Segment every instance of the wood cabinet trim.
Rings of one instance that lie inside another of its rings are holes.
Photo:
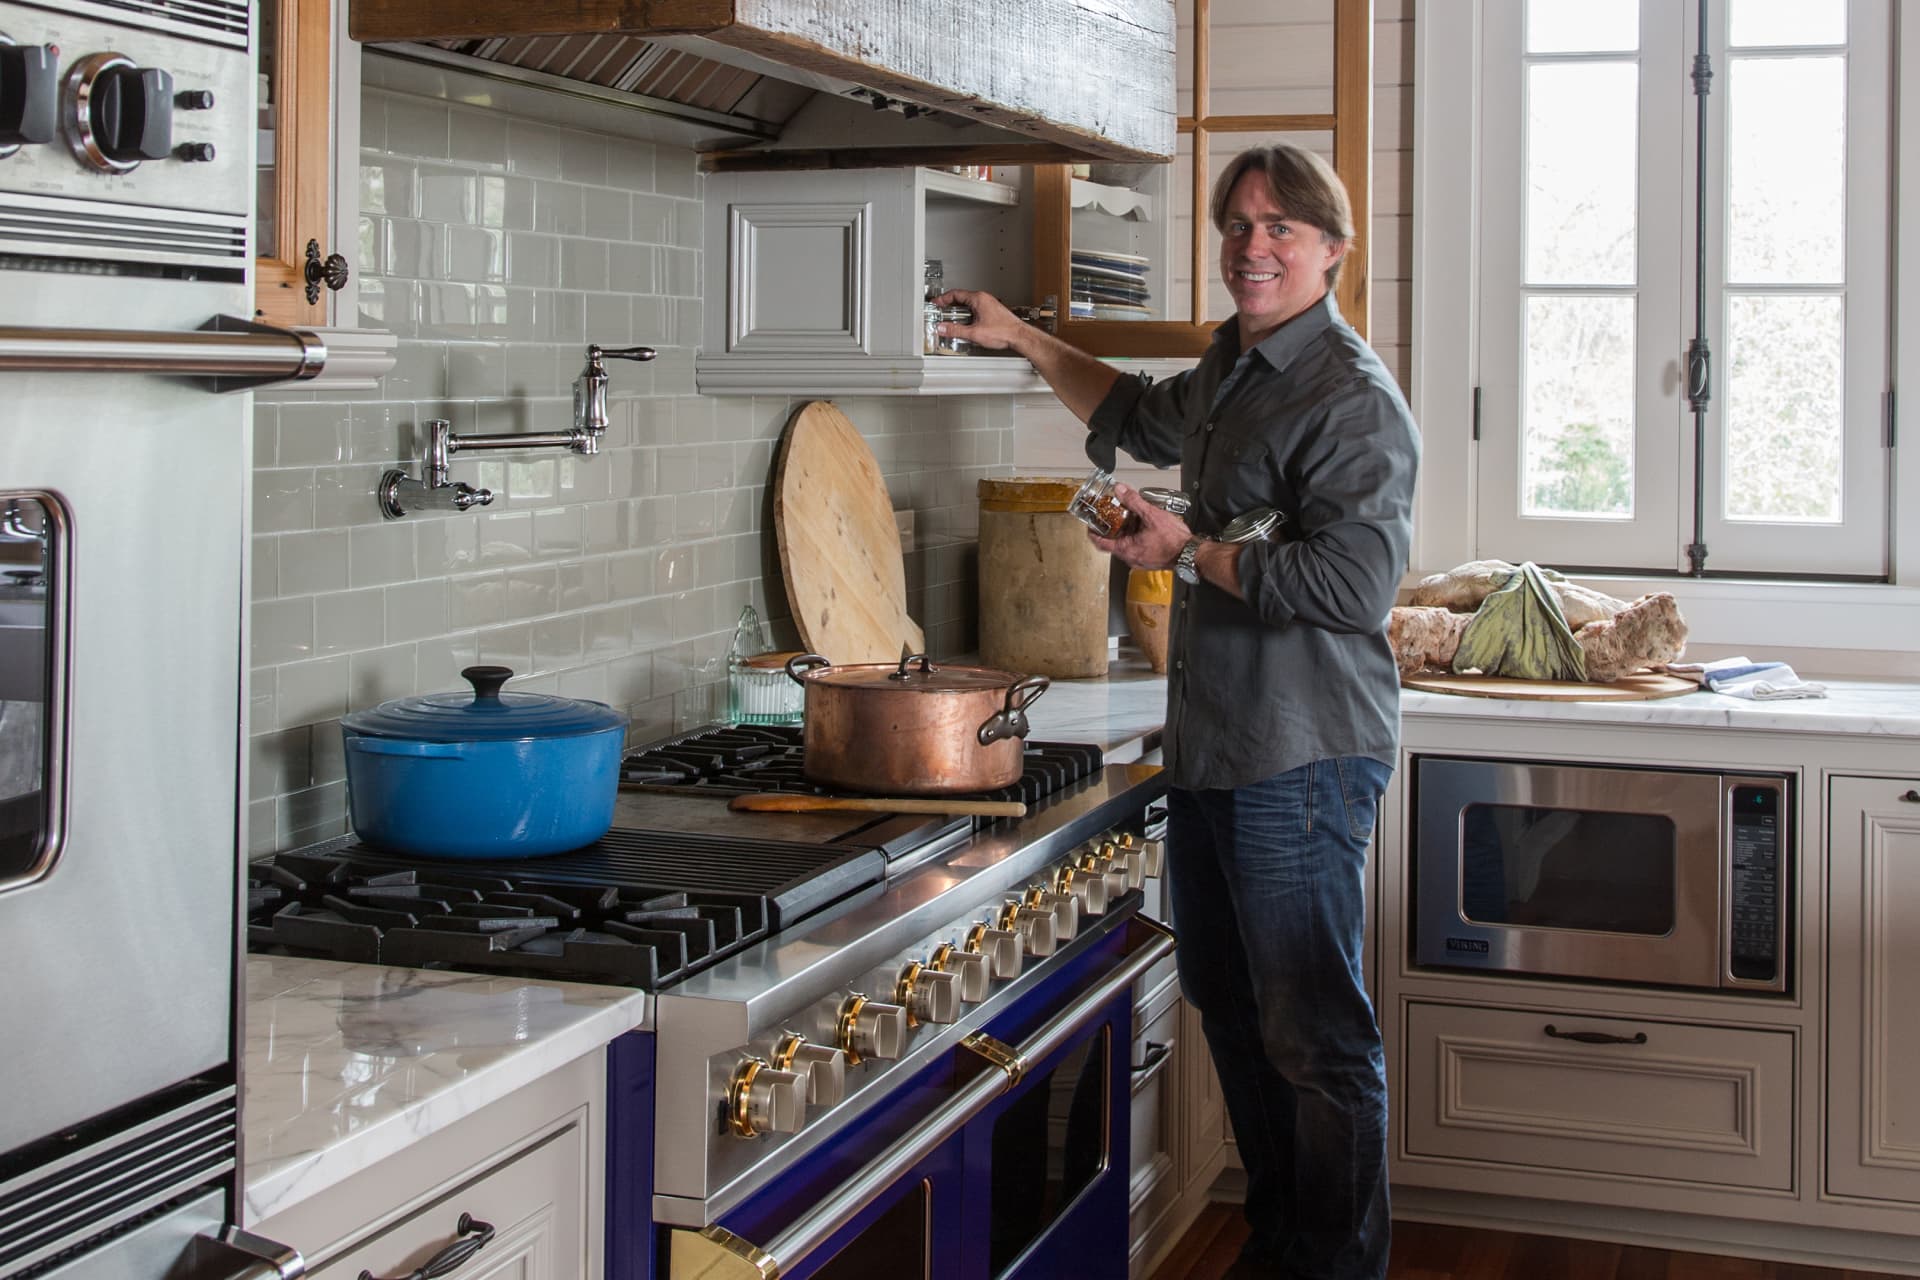
[[[275,47],[276,169],[274,224],[279,238],[276,255],[255,257],[255,316],[273,324],[317,325],[326,323],[327,298],[308,305],[304,295],[304,251],[308,239],[319,241],[323,257],[336,249],[327,243],[331,156],[332,0],[279,0]]]

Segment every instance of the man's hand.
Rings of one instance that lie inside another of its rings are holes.
[[[940,334],[966,339],[981,347],[997,350],[1010,349],[1025,356],[1028,352],[1022,348],[1026,338],[1037,330],[1018,318],[991,293],[956,289],[945,292],[934,301],[940,306],[963,305],[973,311],[974,319],[970,325],[943,321],[938,327]]]
[[[1096,547],[1120,559],[1131,567],[1146,570],[1161,570],[1171,568],[1183,547],[1194,535],[1184,520],[1141,497],[1137,490],[1123,483],[1115,483],[1114,493],[1134,517],[1123,534],[1115,538],[1103,538],[1089,531],[1089,538]]]

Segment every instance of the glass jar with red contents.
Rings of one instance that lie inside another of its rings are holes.
[[[1117,537],[1126,532],[1133,522],[1133,515],[1124,505],[1115,491],[1116,480],[1112,473],[1104,469],[1096,469],[1080,487],[1074,496],[1069,507],[1070,512],[1090,529],[1104,537]]]

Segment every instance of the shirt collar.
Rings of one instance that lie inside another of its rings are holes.
[[[1253,347],[1276,372],[1283,371],[1325,330],[1341,322],[1333,294],[1330,289],[1318,303],[1285,322],[1275,332]],[[1231,343],[1238,353],[1239,328],[1237,322],[1230,326],[1224,322],[1216,328],[1213,339],[1216,344]]]

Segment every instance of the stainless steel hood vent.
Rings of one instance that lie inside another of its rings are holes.
[[[704,169],[815,168],[937,163],[1041,163],[1083,159],[1170,160],[1175,134],[1173,0],[1039,0],[983,6],[958,0],[853,0],[830,6],[799,0],[578,0],[564,5],[535,5],[516,0],[351,0],[351,34],[381,52],[626,106],[692,126]]]

